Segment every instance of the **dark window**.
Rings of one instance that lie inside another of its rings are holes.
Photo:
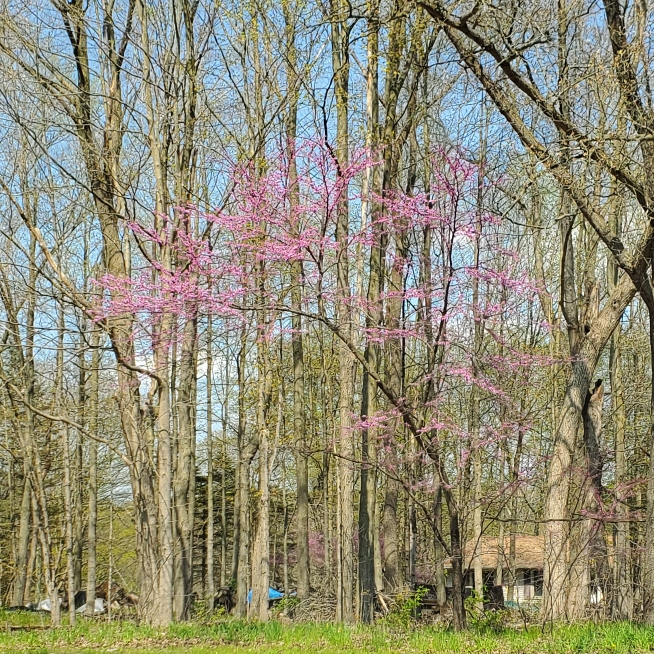
[[[542,570],[532,570],[532,575],[534,590],[534,597],[542,597],[543,593],[543,577]]]

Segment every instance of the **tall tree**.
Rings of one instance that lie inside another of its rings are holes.
[[[339,370],[339,447],[337,531],[337,621],[354,622],[354,610],[353,593],[354,577],[353,542],[354,516],[351,499],[354,495],[354,446],[350,415],[354,378],[354,367],[351,354],[346,344],[342,342],[338,344]],[[336,145],[334,154],[340,174],[347,167],[349,160],[349,95],[350,73],[350,37],[352,23],[348,15],[348,4],[339,0],[333,0],[330,4],[330,18],[333,78],[336,109]],[[339,299],[339,321],[345,331],[346,338],[350,338],[352,331],[352,313],[349,301],[351,293],[348,259],[349,227],[349,205],[346,190],[338,199],[336,231],[336,239],[339,249],[337,265],[337,291]]]

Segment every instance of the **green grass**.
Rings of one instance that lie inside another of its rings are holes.
[[[35,625],[47,624],[46,618],[36,614],[20,615],[0,612],[0,654],[96,654],[100,652],[134,654],[242,654],[250,652],[261,654],[435,654],[457,652],[468,654],[637,654],[654,651],[654,629],[626,623],[596,625],[584,624],[556,627],[548,634],[533,626],[529,631],[508,628],[496,633],[474,630],[460,635],[442,627],[427,627],[403,628],[380,625],[370,627],[304,623],[287,625],[274,621],[264,625],[229,619],[217,621],[212,625],[184,624],[174,625],[163,631],[127,623],[80,622],[74,629],[66,626],[56,629],[7,631],[10,624]]]

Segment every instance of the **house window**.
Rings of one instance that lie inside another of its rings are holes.
[[[523,574],[524,580],[524,598],[527,599],[542,598],[543,590],[543,581],[542,570],[534,569],[525,570]]]

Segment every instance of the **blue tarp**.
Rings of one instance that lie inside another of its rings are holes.
[[[278,591],[273,588],[269,588],[269,601],[277,600],[284,597],[284,594]],[[252,590],[250,590],[247,597],[247,604],[251,603],[252,595]]]

